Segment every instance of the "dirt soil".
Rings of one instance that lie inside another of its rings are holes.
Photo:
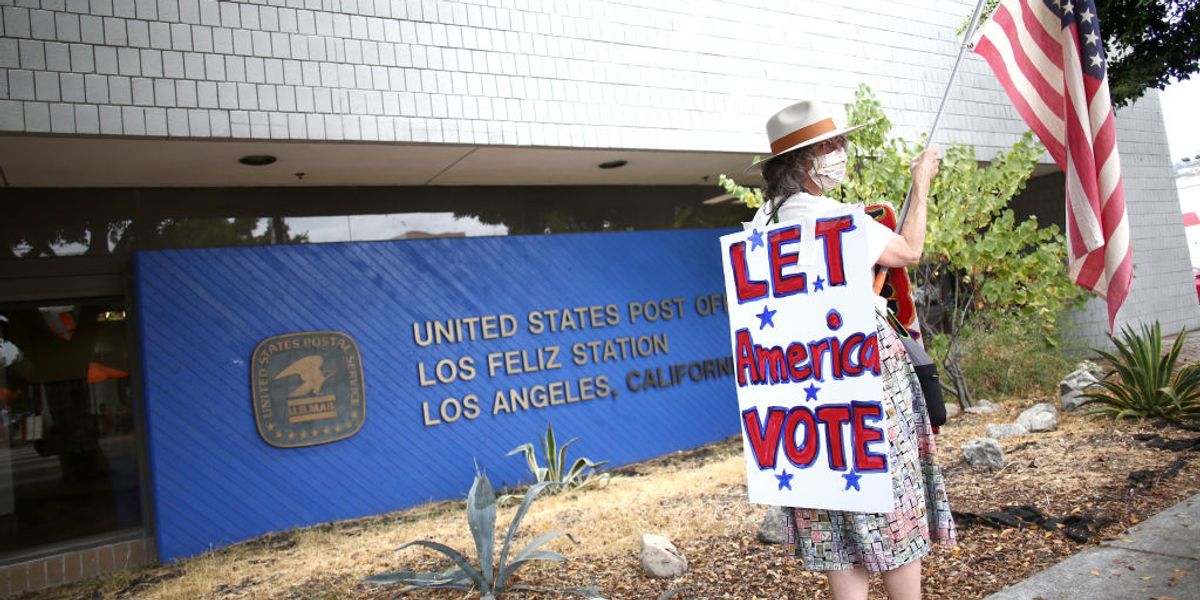
[[[984,597],[1101,541],[1119,536],[1126,528],[1200,491],[1200,446],[1185,447],[1200,436],[1197,430],[1150,422],[1112,422],[1075,413],[1061,414],[1058,431],[1001,439],[1008,465],[995,471],[970,466],[963,461],[960,446],[983,435],[987,423],[1010,422],[1037,398],[1004,403],[1004,413],[961,416],[944,427],[937,440],[951,503],[958,516],[959,546],[936,549],[923,565],[927,598],[964,599]],[[571,559],[567,564],[534,565],[518,576],[527,585],[552,588],[598,585],[605,598],[654,599],[671,589],[686,585],[690,589],[674,598],[828,598],[824,577],[804,571],[777,546],[760,543],[755,537],[766,508],[747,503],[740,444],[734,439],[617,470],[606,487],[538,499],[526,519],[517,547],[550,530],[569,531],[579,543],[557,540],[551,546]],[[69,598],[289,599],[394,598],[398,590],[362,584],[361,578],[388,570],[442,570],[448,565],[432,552],[415,548],[396,553],[392,549],[412,539],[432,539],[473,554],[461,501],[439,503],[366,519],[325,525],[271,535],[168,566],[154,567],[25,596],[42,600]],[[638,551],[642,531],[667,535],[688,559],[689,573],[669,580],[647,578],[640,569]],[[406,597],[451,599],[479,597],[455,592],[415,592]],[[1194,587],[1196,574],[1177,573],[1176,586]],[[503,532],[514,511],[501,509],[497,529]],[[872,597],[884,597],[879,581],[873,577]],[[551,594],[513,594],[504,597],[553,598]]]

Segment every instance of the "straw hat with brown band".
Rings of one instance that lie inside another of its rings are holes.
[[[820,101],[800,101],[779,111],[768,120],[766,127],[772,154],[755,162],[747,169],[747,173],[759,173],[766,162],[785,153],[816,144],[822,141],[852,132],[870,123],[866,123],[850,127],[838,127],[834,121],[831,113]]]

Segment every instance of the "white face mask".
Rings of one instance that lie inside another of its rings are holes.
[[[808,175],[818,184],[823,191],[828,191],[840,185],[845,177],[847,158],[846,152],[842,149],[838,149],[815,157],[812,165],[808,171]]]

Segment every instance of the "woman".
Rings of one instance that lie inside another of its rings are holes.
[[[896,510],[891,513],[863,513],[797,508],[787,520],[785,537],[807,569],[827,572],[834,600],[866,600],[869,572],[880,572],[891,600],[920,599],[921,561],[934,543],[955,544],[955,532],[941,472],[934,459],[935,443],[919,383],[898,337],[887,323],[885,300],[876,296],[876,319],[883,365],[884,400]],[[816,102],[800,102],[777,113],[767,124],[773,155],[751,167],[762,168],[766,201],[754,218],[756,226],[839,211],[842,204],[821,195],[840,184],[847,168],[845,135],[859,127],[838,129],[826,110]],[[926,224],[926,203],[931,179],[939,172],[936,150],[926,150],[912,164],[913,185],[909,211],[899,235],[873,221],[866,227],[868,257],[883,268],[916,266],[923,249]]]

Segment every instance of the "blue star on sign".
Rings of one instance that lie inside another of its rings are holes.
[[[805,390],[806,396],[805,401],[817,401],[817,392],[822,388],[816,387],[814,383],[810,383],[810,384]]]
[[[774,327],[773,318],[777,311],[775,310],[770,310],[765,304],[764,306],[763,312],[757,315],[756,315],[760,320],[760,330],[764,329],[768,325]]]
[[[858,483],[862,475],[853,471],[842,475],[846,480],[844,491],[848,491],[852,486],[857,491],[862,491]]]
[[[823,291],[825,281],[818,275],[814,282],[814,286],[813,287],[814,291]]]
[[[795,475],[789,473],[784,469],[780,475],[775,475],[778,481],[778,489],[782,490],[785,488],[792,491],[791,481]]]
[[[755,249],[760,247],[764,247],[763,237],[763,233],[756,229],[753,229],[751,234],[748,238],[751,243],[751,252]]]

